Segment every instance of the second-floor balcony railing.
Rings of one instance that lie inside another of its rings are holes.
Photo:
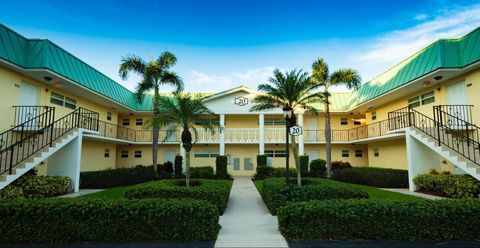
[[[225,143],[260,143],[260,130],[257,128],[224,128],[221,135],[219,129],[212,133],[201,128],[197,128],[196,143],[219,143],[222,135]],[[331,142],[349,142],[382,136],[389,134],[389,126],[393,124],[391,119],[385,120],[354,128],[345,130],[331,130]],[[98,131],[100,136],[108,137],[131,142],[151,142],[153,138],[151,130],[136,130],[102,121],[99,121],[99,126]],[[264,131],[264,143],[281,143],[285,142],[285,128],[266,128]],[[303,131],[303,137],[304,143],[323,143],[326,141],[325,136],[325,130],[311,129],[307,129]],[[181,134],[181,130],[159,130],[159,141],[163,143],[176,143],[180,142]],[[192,136],[194,134],[192,129]]]

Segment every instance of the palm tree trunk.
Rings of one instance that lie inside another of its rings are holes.
[[[190,179],[190,150],[189,150],[187,151],[186,152],[186,161],[185,159],[186,170],[185,175],[186,173],[186,187],[189,187]]]
[[[327,178],[331,178],[331,130],[330,115],[329,102],[328,97],[327,97],[325,105],[325,131],[326,151],[326,156],[327,174]]]
[[[159,119],[159,89],[157,85],[154,90],[154,98],[153,102],[154,114],[153,119],[157,121],[152,122],[156,124],[153,125],[152,132],[152,160],[153,168],[155,171],[157,177],[159,176],[158,173],[157,167],[158,153],[159,133],[158,120],[155,119]]]
[[[297,176],[297,185],[300,186],[301,186],[301,168],[300,168],[298,152],[297,145],[295,138],[295,136],[291,135],[290,135],[292,150],[294,158],[296,170]]]

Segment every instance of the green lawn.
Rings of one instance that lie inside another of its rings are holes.
[[[387,191],[374,187],[362,185],[345,183],[332,180],[324,179],[318,179],[321,180],[325,180],[333,184],[345,184],[350,185],[353,187],[357,187],[362,189],[368,193],[370,197],[370,199],[393,200],[415,200],[424,199],[415,196],[407,195],[399,193]],[[257,180],[259,181],[254,181],[254,183],[257,189],[260,193],[263,185],[263,180]]]
[[[108,189],[107,189],[103,191],[82,196],[80,197],[83,198],[91,198],[110,199],[123,199],[123,197],[124,193],[136,185],[131,185],[127,186],[116,187]]]

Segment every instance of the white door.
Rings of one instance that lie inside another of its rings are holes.
[[[307,136],[307,141],[314,142],[319,141],[319,138],[318,138],[320,134],[319,135],[318,124],[318,119],[314,118],[315,119],[308,119],[307,122],[307,129],[309,130]]]
[[[460,82],[447,87],[447,99],[448,105],[467,105],[468,101],[467,100],[467,88],[465,82]],[[462,120],[469,121],[469,112],[465,109],[461,107],[451,107],[446,110],[450,115],[455,116]],[[456,119],[452,117],[447,120],[447,124],[454,127],[460,128],[461,124],[460,122],[456,121]]]
[[[173,163],[174,163],[176,155],[176,151],[170,150],[165,150],[164,153],[164,158],[165,162],[168,161],[172,162]]]
[[[21,85],[20,104],[18,105],[23,106],[36,106],[38,105],[38,101],[39,95],[38,97],[39,90],[38,92],[38,87],[35,86],[27,83],[22,82]],[[19,114],[17,116],[18,119],[17,122],[19,124],[29,120],[41,113],[36,113],[37,109],[38,108],[24,108],[20,110],[19,109]]]
[[[307,152],[306,150],[306,155],[308,155],[309,159],[309,165],[312,160],[319,159],[320,157],[320,151],[318,150],[308,150]]]

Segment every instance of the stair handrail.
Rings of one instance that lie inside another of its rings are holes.
[[[51,122],[50,125],[38,130],[34,130],[26,136],[19,139],[0,152],[0,175],[7,173],[12,174],[12,169],[17,165],[25,160],[40,150],[48,146],[52,146],[55,141],[67,133],[76,128],[81,128],[93,130],[98,130],[98,113],[85,109],[80,107],[63,117]]]

